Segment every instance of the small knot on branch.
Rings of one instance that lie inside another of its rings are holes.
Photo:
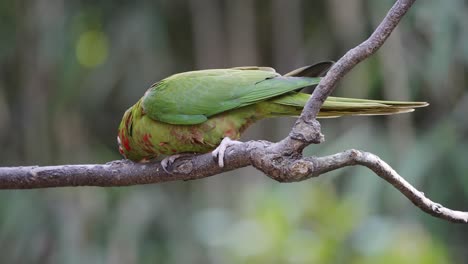
[[[320,124],[316,119],[310,120],[305,120],[301,118],[298,118],[289,136],[293,139],[309,144],[319,144],[325,141],[324,136],[321,132],[321,128]]]
[[[183,160],[177,164],[176,165],[173,169],[173,173],[178,174],[182,174],[186,175],[191,173],[193,171],[194,165],[193,167],[193,162],[190,160]]]
[[[295,153],[286,154],[286,153],[277,152],[275,147],[269,148],[267,147],[253,150],[250,157],[252,166],[253,166],[264,173],[269,177],[279,182],[295,182],[307,179],[313,176],[314,166],[313,162],[301,158],[302,155]]]
[[[300,159],[302,160],[297,160],[292,163],[289,168],[291,181],[300,181],[311,177],[313,170],[313,166],[310,165],[313,164],[309,161],[304,160]]]
[[[442,208],[444,208],[441,204],[435,203],[431,206],[432,211],[438,214],[439,214],[443,213],[441,211]]]

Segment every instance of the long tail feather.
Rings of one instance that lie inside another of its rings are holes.
[[[416,102],[394,101],[373,100],[335,97],[328,97],[328,98],[323,105],[318,116],[320,118],[328,118],[352,115],[389,115],[412,112],[416,108],[428,106],[428,102]],[[306,103],[310,96],[309,94],[301,93],[291,93],[291,94],[280,97],[272,101],[273,103],[286,106],[293,106],[298,108],[297,110],[299,113]]]

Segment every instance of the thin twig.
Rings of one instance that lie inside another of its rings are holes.
[[[361,165],[367,167],[384,180],[391,184],[403,194],[415,205],[425,212],[439,218],[458,223],[468,223],[468,212],[457,211],[449,209],[427,198],[424,193],[419,191],[409,183],[394,170],[385,162],[377,156],[371,153],[354,150],[348,150],[348,151],[325,157],[316,158],[313,162],[316,169],[324,168],[324,171],[320,173],[352,165]]]

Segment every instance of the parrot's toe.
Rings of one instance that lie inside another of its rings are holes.
[[[232,140],[228,137],[225,137],[221,142],[219,146],[214,150],[212,152],[212,156],[216,159],[218,160],[218,164],[220,168],[224,167],[224,159],[225,153],[228,147],[239,144],[243,144],[241,143],[243,142]]]
[[[175,162],[175,160],[185,155],[181,154],[174,154],[176,155],[172,155],[165,158],[161,161],[161,165],[163,169],[165,172],[170,174],[170,172],[166,169],[170,166]]]

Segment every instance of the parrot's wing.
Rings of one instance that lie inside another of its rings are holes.
[[[322,61],[324,62],[315,63],[317,64],[302,67],[294,70],[285,74],[284,75],[284,76],[305,77],[323,77],[333,65],[335,63],[332,61]]]
[[[217,69],[187,72],[171,76],[153,85],[147,92],[143,98],[142,105],[145,112],[152,119],[172,124],[182,124],[186,125],[203,123],[209,117],[229,110],[248,105],[318,83],[321,78],[299,77],[283,77],[270,68],[256,67],[241,67],[232,69]]]
[[[251,66],[242,66],[238,67],[234,67],[229,69],[240,70],[254,70],[267,71],[271,72],[276,73],[276,70],[274,68],[268,67]]]

